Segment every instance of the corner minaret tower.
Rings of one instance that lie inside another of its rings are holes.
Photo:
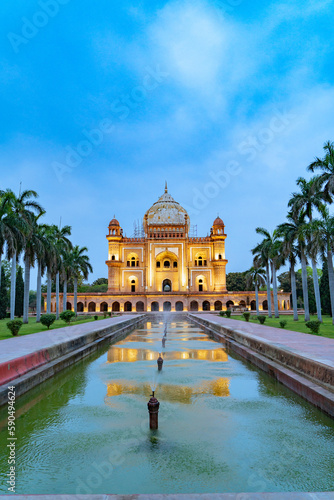
[[[108,227],[109,233],[107,236],[108,242],[108,259],[106,263],[108,267],[108,292],[119,292],[120,288],[120,281],[121,253],[121,242],[123,238],[123,231],[117,219],[114,218],[110,222]]]
[[[218,215],[215,220],[211,229],[211,238],[214,242],[213,247],[213,260],[212,262],[214,270],[214,291],[221,292],[226,292],[226,265],[228,261],[225,258],[225,242],[226,236],[224,228],[224,223]]]

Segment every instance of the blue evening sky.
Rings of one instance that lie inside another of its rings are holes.
[[[285,219],[287,201],[294,190],[296,177],[307,175],[306,167],[316,155],[322,155],[323,142],[334,139],[334,58],[333,3],[325,0],[285,1],[213,0],[209,1],[113,0],[15,0],[0,4],[1,65],[0,70],[2,119],[0,125],[1,151],[1,187],[36,189],[47,212],[44,222],[70,224],[73,228],[73,242],[88,247],[94,272],[89,281],[106,275],[107,242],[105,238],[109,221],[115,214],[128,237],[133,234],[133,225],[163,192],[165,179],[173,197],[187,209],[199,236],[206,236],[218,212],[226,224],[228,271],[243,271],[251,265],[250,249],[259,241],[254,227],[263,226],[271,230]]]

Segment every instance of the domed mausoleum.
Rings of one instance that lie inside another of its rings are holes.
[[[106,263],[108,267],[108,293],[78,294],[77,308],[79,312],[98,312],[113,311],[117,312],[144,311],[218,311],[233,307],[241,309],[255,309],[255,293],[226,291],[226,267],[225,244],[226,236],[224,222],[219,216],[215,219],[210,230],[210,235],[205,237],[190,235],[190,219],[187,211],[168,193],[167,182],[164,193],[146,212],[143,219],[143,229],[140,236],[126,237],[119,222],[114,216],[108,227],[108,257]],[[289,295],[279,292],[280,308],[290,308]],[[260,292],[260,309],[266,309],[266,292]],[[73,309],[74,294],[67,294],[67,308]]]

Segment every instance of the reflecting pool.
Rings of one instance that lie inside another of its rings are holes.
[[[146,323],[118,342],[104,347],[88,358],[76,364],[17,400],[17,493],[35,494],[158,493],[269,491],[334,491],[334,421],[280,384],[207,336],[200,328],[185,321],[169,322],[163,348],[164,323],[158,319]],[[1,493],[7,493],[6,408],[0,410],[0,471]],[[150,431],[147,404],[153,388],[157,388],[155,394],[160,402],[159,431]],[[158,372],[157,360],[160,352],[164,359],[162,372]]]

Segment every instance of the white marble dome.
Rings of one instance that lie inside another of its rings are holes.
[[[177,202],[173,198],[168,192],[166,185],[164,194],[158,199],[146,213],[144,219],[144,224],[146,220],[147,226],[172,225],[189,225],[189,217],[185,209]]]

